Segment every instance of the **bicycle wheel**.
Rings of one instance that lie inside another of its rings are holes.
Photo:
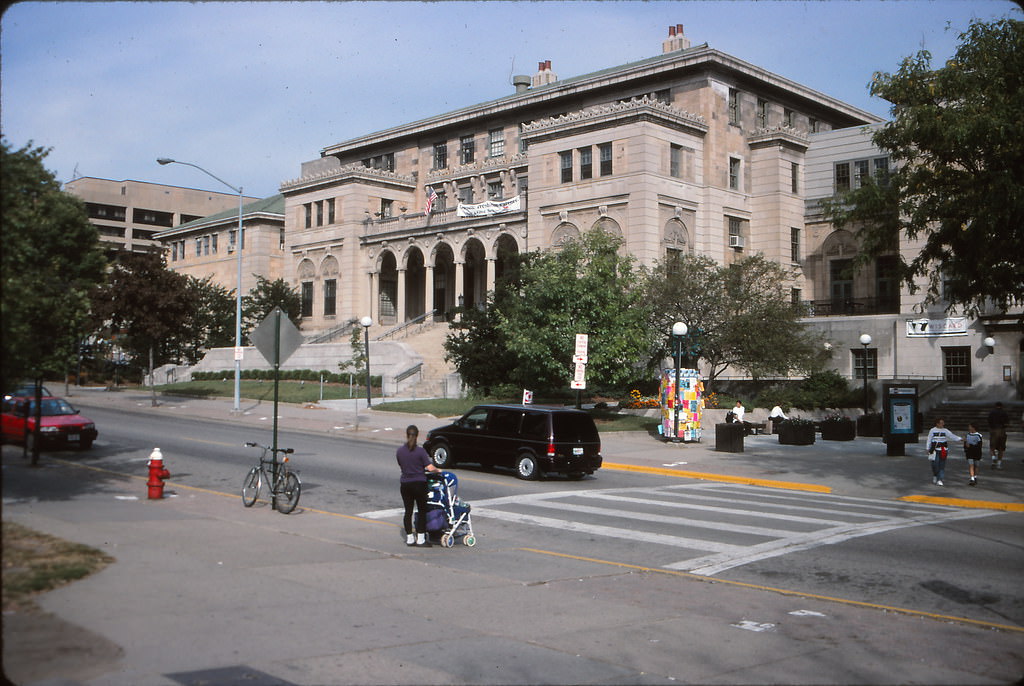
[[[282,479],[282,487],[278,493],[277,502],[277,510],[283,514],[287,514],[293,511],[297,505],[299,501],[301,490],[301,484],[298,476],[294,473],[289,471],[285,473]]]
[[[247,475],[244,481],[241,494],[244,506],[249,508],[256,502],[259,492],[261,484],[261,475],[258,467],[253,467]]]

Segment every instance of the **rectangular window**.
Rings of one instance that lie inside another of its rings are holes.
[[[177,261],[178,257],[178,242],[172,242],[172,251],[171,249],[172,257],[172,261]]]
[[[447,142],[442,142],[440,143],[435,143],[433,150],[433,169],[436,170],[446,169],[448,166],[448,159]]]
[[[589,146],[579,149],[580,167],[580,179],[589,179],[593,177],[592,160],[592,148]]]
[[[301,293],[300,297],[301,301],[301,306],[300,317],[311,317],[313,312],[313,282],[301,282]]]
[[[218,234],[213,234],[211,237],[211,249],[213,254],[217,254],[218,250]]]
[[[474,200],[474,195],[472,185],[467,185],[459,187],[459,202],[463,204],[472,204]]]
[[[607,176],[612,175],[613,171],[612,148],[612,143],[607,143],[599,145],[600,161],[600,176]]]
[[[809,130],[811,133],[815,133],[819,131],[819,123],[817,119],[812,117],[813,118],[809,118],[808,125]]]
[[[732,217],[728,217],[729,227],[729,234],[730,238],[742,236],[742,221],[738,218]]]
[[[335,199],[331,198],[326,201],[327,207],[328,220],[328,224],[334,224],[336,219],[335,210]]]
[[[336,288],[337,284],[336,279],[325,279],[324,284],[324,316],[334,316],[336,313],[336,305],[337,293]]]
[[[784,108],[783,121],[784,126],[789,127],[793,127],[793,116],[794,114],[792,110],[788,108]]]
[[[834,177],[836,194],[851,190],[850,163],[836,163],[835,168]]]
[[[681,170],[682,166],[682,147],[678,145],[672,144],[670,146],[670,174],[672,177],[681,178],[682,174]]]
[[[380,218],[389,218],[393,216],[393,209],[394,201],[390,199],[386,199],[382,198],[380,202],[380,210],[379,214]]]
[[[203,237],[203,255],[210,255],[210,236],[208,235]]]
[[[195,254],[197,258],[202,256],[202,238],[195,238],[195,245],[196,250]]]
[[[768,125],[768,104],[766,100],[759,98],[757,102],[757,123],[760,128],[766,128]]]
[[[853,378],[860,380],[878,378],[877,369],[877,349],[871,348],[851,349],[852,354],[853,368]]]
[[[283,250],[285,247],[285,240],[286,234],[284,228],[279,228],[279,249]]]
[[[561,182],[564,183],[569,183],[573,181],[573,170],[572,166],[573,160],[572,161],[573,155],[571,151],[560,152]]]
[[[728,124],[739,125],[739,114],[738,91],[735,89],[730,88],[728,92]]]
[[[802,300],[802,290],[798,288],[790,288],[790,301],[792,305],[797,306],[801,304]]]
[[[307,202],[304,206],[305,218],[305,228],[311,228],[312,224],[312,204]]]
[[[855,310],[853,299],[853,259],[834,259],[829,262],[830,289],[831,299],[831,314],[837,315],[848,314],[854,314]]]
[[[791,227],[791,261],[794,263],[800,263],[801,259],[800,242],[800,228],[796,227]]]
[[[663,89],[657,91],[653,94],[656,101],[661,103],[671,105],[671,93],[670,89]]]
[[[859,188],[863,186],[869,175],[869,160],[859,160],[854,162],[855,176],[855,188]]]
[[[791,193],[795,195],[799,193],[799,164],[792,161],[791,166]]]
[[[469,164],[474,162],[475,158],[475,144],[474,135],[460,137],[460,164]]]
[[[316,209],[316,226],[323,226],[324,214],[323,201],[318,201],[315,203]]]
[[[729,158],[729,170],[728,187],[733,190],[739,190],[740,186],[740,159],[736,158]]]
[[[888,185],[889,173],[888,163],[889,161],[887,157],[882,157],[873,159],[874,175],[875,181],[878,185],[883,186]]]
[[[945,381],[950,384],[967,386],[971,385],[971,348],[965,347],[942,347],[944,373]]]
[[[501,199],[503,194],[502,191],[502,185],[500,181],[493,181],[488,183],[488,199]]]
[[[495,129],[490,131],[489,132],[489,156],[491,158],[504,156],[505,138],[503,129]]]

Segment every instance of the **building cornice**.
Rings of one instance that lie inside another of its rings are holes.
[[[709,130],[704,117],[683,111],[645,95],[639,98],[590,107],[576,112],[542,119],[523,125],[523,135],[531,142],[551,140],[582,132],[615,127],[637,121],[648,121],[681,131],[685,131],[703,136]]]
[[[367,183],[387,186],[410,191],[415,189],[416,181],[414,177],[392,171],[367,167],[359,163],[352,163],[337,168],[284,182],[280,186],[280,191],[285,194],[300,191],[309,191],[319,186],[334,185],[345,183]]]

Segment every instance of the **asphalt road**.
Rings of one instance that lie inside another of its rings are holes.
[[[481,548],[491,544],[532,549],[568,560],[600,561],[612,568],[667,569],[791,592],[1009,626],[1024,626],[1024,599],[1018,573],[1024,560],[1024,513],[973,510],[877,499],[791,492],[735,484],[709,483],[649,474],[604,469],[581,481],[557,479],[526,483],[501,470],[490,471],[468,466],[457,468],[463,497],[473,504],[473,525]],[[178,419],[91,408],[89,414],[104,430],[92,451],[73,456],[84,463],[116,472],[143,474],[150,450],[159,445],[172,476],[171,483],[237,494],[243,477],[260,452],[243,446],[245,441],[272,442],[271,426],[261,430],[187,418]],[[295,448],[291,463],[304,482],[300,507],[397,524],[399,519],[394,445],[385,442],[281,431],[278,445]]]

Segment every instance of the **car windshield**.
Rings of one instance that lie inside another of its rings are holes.
[[[41,407],[43,416],[50,416],[73,415],[77,413],[73,407],[63,399],[51,398],[42,400]],[[30,402],[28,413],[31,417],[35,412],[35,402]]]

